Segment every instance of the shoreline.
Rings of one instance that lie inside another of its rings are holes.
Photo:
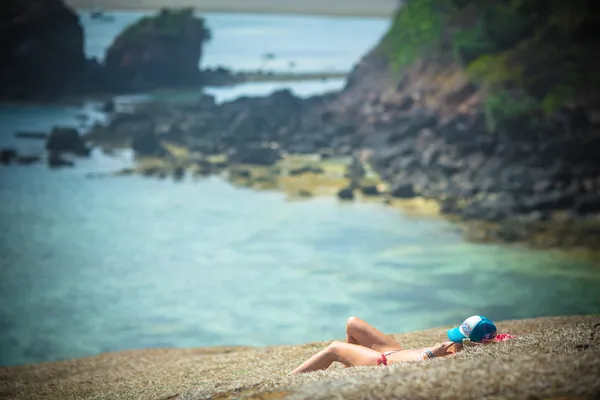
[[[133,11],[156,10],[165,7],[192,7],[198,12],[217,13],[268,14],[287,14],[311,16],[344,17],[378,18],[387,17],[392,17],[398,3],[393,0],[372,0],[368,1],[356,0],[334,0],[325,2],[314,0],[299,2],[292,0],[256,0],[241,3],[235,0],[205,0],[200,3],[192,0],[165,1],[155,0],[146,0],[130,1],[128,5],[118,0],[105,0],[101,1],[85,0],[67,0],[66,4],[80,11],[89,10],[99,7],[105,10],[118,11],[128,10]]]
[[[477,348],[468,348],[456,355],[429,362],[400,363],[386,368],[377,367],[343,368],[337,364],[323,372],[290,376],[288,372],[331,340],[295,345],[248,347],[161,348],[102,353],[95,356],[47,363],[0,367],[0,394],[9,399],[37,397],[51,399],[80,398],[150,398],[163,399],[252,398],[256,399],[281,398],[293,394],[300,398],[324,398],[342,390],[347,399],[364,398],[367,393],[414,390],[419,380],[430,382],[433,373],[437,380],[451,379],[454,385],[424,385],[422,395],[431,398],[439,397],[434,390],[444,390],[448,394],[462,394],[460,398],[483,398],[501,387],[509,393],[526,394],[540,389],[539,394],[563,394],[598,389],[600,382],[590,383],[589,379],[598,375],[581,373],[582,369],[592,372],[598,369],[600,338],[600,315],[550,317],[497,321],[498,332],[516,334],[517,338],[506,342]],[[408,348],[419,348],[443,340],[448,326],[391,335]],[[489,378],[485,384],[472,385],[473,379],[463,376],[474,370],[485,372]],[[536,366],[533,374],[540,379],[511,379],[515,375],[531,371],[532,361]],[[398,376],[413,376],[414,381],[398,380]],[[560,384],[538,387],[552,381]],[[464,370],[465,374],[452,374],[456,370]],[[347,381],[346,387],[338,384],[343,381]],[[526,351],[536,347],[536,352]],[[556,362],[544,362],[550,358]]]

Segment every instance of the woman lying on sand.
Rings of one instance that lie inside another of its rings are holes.
[[[401,345],[389,336],[381,332],[372,326],[356,317],[349,317],[346,327],[346,342],[334,341],[326,348],[314,355],[293,371],[293,373],[300,373],[326,369],[335,361],[342,363],[347,367],[358,366],[365,366],[388,365],[399,362],[426,360],[436,357],[441,357],[456,353],[462,349],[463,339],[476,343],[494,339],[496,335],[496,327],[492,321],[482,316],[472,316],[466,320],[459,326],[448,331],[448,336],[450,340],[431,347],[416,349],[403,349]]]

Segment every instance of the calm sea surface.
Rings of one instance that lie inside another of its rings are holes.
[[[538,252],[516,247],[465,243],[451,223],[439,220],[413,218],[397,210],[374,204],[340,204],[333,198],[297,202],[287,201],[283,194],[237,188],[217,178],[176,182],[133,177],[89,179],[86,173],[118,170],[132,161],[127,151],[109,157],[95,151],[90,159],[77,162],[77,168],[50,172],[44,165],[0,167],[0,365],[58,360],[117,350],[163,346],[264,345],[343,338],[345,318],[355,314],[388,332],[408,331],[459,322],[475,312],[497,319],[600,312],[600,267],[554,252]],[[216,37],[206,50],[203,65],[221,65],[238,69],[258,68],[266,51],[278,55],[268,68],[289,69],[289,61],[296,61],[296,70],[311,71],[330,69],[345,71],[384,34],[388,21],[275,16],[207,14],[205,19]],[[0,147],[12,146],[27,154],[41,153],[43,143],[14,139],[15,130],[47,130],[57,124],[84,127],[104,117],[92,100],[83,104],[29,105],[0,105]],[[118,12],[116,22],[107,25],[82,16],[87,36],[86,53],[100,57],[119,30],[143,14]],[[264,94],[286,86],[303,96],[340,88],[343,81],[292,84],[266,83],[212,91],[221,101],[243,94]]]

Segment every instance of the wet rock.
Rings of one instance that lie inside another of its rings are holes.
[[[377,196],[381,194],[381,193],[376,185],[371,185],[367,186],[364,186],[360,188],[361,191],[363,195],[370,196]]]
[[[18,154],[16,150],[11,148],[4,148],[0,149],[0,164],[5,165],[9,165],[12,161],[18,157]]]
[[[337,197],[342,200],[353,200],[354,198],[354,191],[352,188],[348,187],[338,190]]]
[[[46,150],[50,152],[67,153],[71,153],[78,156],[89,156],[90,150],[86,145],[76,129],[67,127],[54,127],[51,132],[46,143]]]
[[[415,192],[412,184],[403,182],[398,182],[393,184],[390,192],[393,197],[398,198],[412,198],[417,195]]]

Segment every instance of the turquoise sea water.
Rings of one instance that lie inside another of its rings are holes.
[[[600,313],[600,267],[554,252],[539,252],[517,247],[465,243],[453,225],[442,220],[415,218],[394,209],[367,203],[341,204],[335,199],[288,201],[283,194],[237,188],[215,177],[199,180],[163,181],[139,177],[87,178],[89,172],[113,171],[130,164],[132,155],[125,151],[109,158],[96,150],[90,159],[77,161],[76,168],[50,172],[44,165],[0,167],[0,365],[58,360],[117,350],[163,346],[188,347],[220,345],[264,345],[344,338],[345,318],[355,314],[387,332],[401,332],[460,322],[466,317],[477,312],[494,319],[593,313]],[[41,152],[44,143],[14,139],[14,130],[49,130],[54,123],[84,127],[103,117],[93,100],[84,104],[28,105],[0,105],[0,147],[15,146],[27,153]],[[236,31],[239,19],[247,21],[246,33],[259,31],[266,21],[287,33],[271,37],[300,37],[307,22],[321,27],[323,38],[333,29],[325,19],[302,18],[303,24],[293,25],[287,17],[222,16],[222,26],[208,18],[217,39],[220,34],[219,26]],[[220,100],[246,93],[266,93],[285,84],[263,84],[216,91]],[[344,59],[335,52],[352,47],[348,60],[372,45],[364,42],[363,50],[347,45],[345,33],[328,38],[333,60]],[[305,95],[331,89],[318,83],[295,84],[294,89]],[[374,43],[387,21],[367,20]],[[307,43],[306,58],[316,70],[320,53],[310,54],[311,43]],[[340,31],[348,33],[354,20],[337,20]],[[89,46],[101,36],[86,25]],[[272,50],[274,43],[261,47],[257,41],[255,53]],[[223,43],[222,54],[236,54]],[[327,45],[321,49],[327,59]]]

